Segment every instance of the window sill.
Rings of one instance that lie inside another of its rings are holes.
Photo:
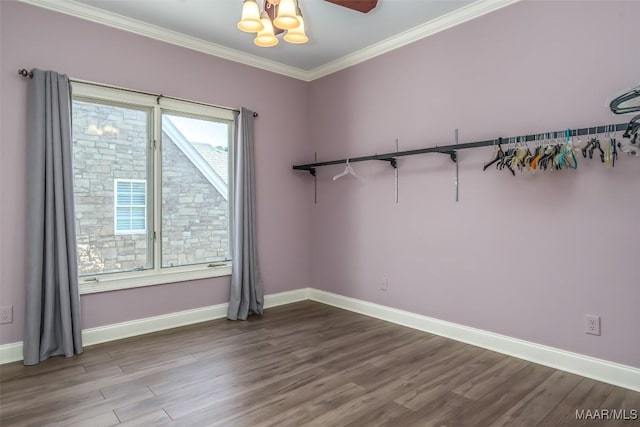
[[[91,281],[85,281],[89,277],[79,278],[79,291],[81,295],[142,287],[194,280],[227,276],[231,276],[231,262],[226,265],[215,267],[207,267],[199,266],[197,267],[169,269],[159,273],[155,272],[140,272],[133,274],[118,274],[117,277],[109,276],[97,276],[97,280]]]

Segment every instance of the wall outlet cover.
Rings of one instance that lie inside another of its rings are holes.
[[[599,316],[586,314],[585,317],[585,333],[598,336],[601,335],[601,320]]]
[[[11,306],[1,306],[0,309],[0,324],[5,324],[12,323],[13,321],[13,307]]]

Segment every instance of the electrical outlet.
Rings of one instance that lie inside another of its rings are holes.
[[[380,290],[385,291],[389,290],[388,289],[388,280],[387,278],[383,278],[381,281]]]
[[[5,324],[14,322],[13,321],[13,307],[11,306],[4,306],[0,307],[0,324]]]
[[[601,320],[599,316],[591,315],[585,315],[585,333],[593,335],[601,335]]]

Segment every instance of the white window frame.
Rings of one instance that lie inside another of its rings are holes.
[[[146,235],[148,226],[147,215],[147,181],[143,179],[124,179],[116,178],[114,181],[114,235]],[[144,197],[144,205],[142,206],[133,204],[127,205],[122,205],[118,204],[118,185],[120,182],[135,183],[143,183],[145,188]],[[144,208],[144,229],[135,229],[131,228],[127,230],[118,230],[117,223],[118,225],[118,208],[140,208],[140,207]]]
[[[143,107],[152,111],[152,126],[149,144],[150,169],[146,192],[147,206],[153,206],[152,212],[148,212],[146,221],[148,242],[153,248],[153,268],[141,271],[135,271],[85,275],[79,276],[80,294],[87,294],[193,280],[226,276],[230,276],[232,261],[219,262],[173,267],[162,267],[161,257],[162,251],[161,221],[162,175],[161,167],[162,163],[162,113],[171,111],[213,118],[229,123],[231,135],[233,135],[234,117],[233,111],[226,109],[199,103],[153,96],[121,88],[116,88],[80,82],[72,82],[73,99],[89,102],[95,101],[127,105],[137,108]],[[232,162],[229,161],[229,188],[233,188]],[[228,201],[231,232],[231,208],[233,203],[231,190]],[[233,144],[229,145],[229,160],[233,155]]]

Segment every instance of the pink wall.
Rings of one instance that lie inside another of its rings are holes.
[[[24,180],[29,167],[25,163],[24,141],[26,124],[25,111],[26,81],[17,75],[17,69],[38,67],[66,73],[72,77],[221,105],[237,107],[245,106],[260,113],[256,123],[256,154],[258,241],[262,274],[267,294],[308,286],[310,274],[309,237],[309,207],[303,203],[308,197],[308,180],[291,170],[291,165],[309,158],[311,150],[304,142],[307,138],[307,85],[303,82],[53,12],[12,1],[0,1],[1,18],[0,43],[1,53],[0,76],[1,103],[0,184],[2,211],[0,226],[0,305],[14,305],[14,323],[0,326],[0,344],[22,340],[24,308],[25,215]],[[86,328],[225,302],[228,297],[228,278],[220,278],[82,296],[83,327]],[[277,131],[285,125],[290,128],[286,134]]]
[[[416,156],[400,159],[399,204],[393,203],[393,171],[383,161],[353,164],[363,180],[330,178],[345,168],[338,166],[319,169],[318,201],[312,212],[312,286],[317,288],[599,358],[639,367],[640,291],[640,159],[622,158],[613,170],[595,161],[581,161],[578,170],[512,176],[494,169],[482,172],[482,165],[491,156],[492,148],[465,150],[460,155],[460,203],[454,203],[453,166],[447,155]],[[403,150],[452,143],[456,126],[463,142],[530,133],[629,121],[630,116],[614,116],[608,109],[608,100],[615,94],[640,83],[640,39],[636,31],[640,2],[521,2],[311,83],[309,117],[310,137],[319,160],[324,160],[392,151],[397,137]],[[584,313],[602,316],[602,337],[584,334]],[[389,291],[379,291],[381,278],[389,278]]]

